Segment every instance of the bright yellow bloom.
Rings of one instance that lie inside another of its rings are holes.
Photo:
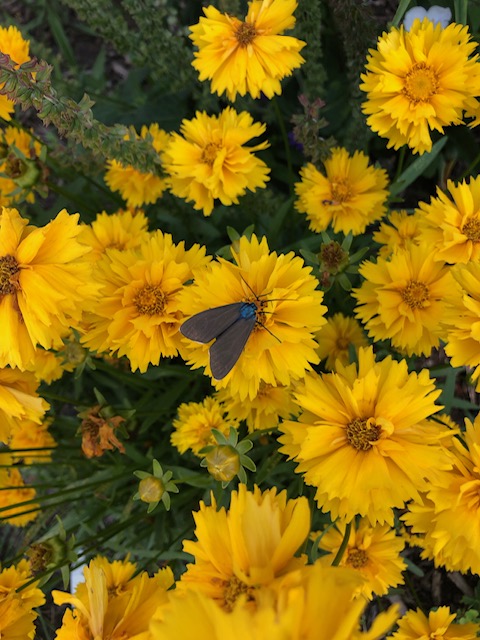
[[[148,238],[148,220],[143,210],[121,209],[112,214],[104,212],[98,214],[93,222],[89,225],[83,224],[79,239],[83,243],[93,249],[87,257],[92,260],[97,260],[105,254],[106,249],[111,248],[122,250],[136,248]]]
[[[462,287],[462,295],[460,301],[451,307],[447,325],[446,345],[445,350],[450,359],[453,367],[466,366],[474,368],[472,375],[472,381],[476,381],[477,391],[480,391],[480,292],[479,288],[480,276],[480,263],[472,262],[466,265],[459,265],[452,270],[453,275]]]
[[[9,55],[12,60],[19,66],[24,63],[30,60],[29,51],[29,41],[23,39],[21,32],[14,26],[9,26],[8,28],[0,27],[0,51]],[[0,95],[0,118],[6,120],[10,120],[14,111],[14,103],[4,95]]]
[[[339,360],[342,365],[347,365],[350,361],[350,349],[352,346],[356,352],[359,347],[364,347],[368,346],[368,341],[364,333],[360,324],[353,318],[345,316],[341,313],[337,313],[333,316],[327,319],[327,323],[317,332],[316,337],[318,344],[317,352],[321,360],[326,359],[325,367],[330,370],[334,370],[336,361]]]
[[[199,23],[191,27],[191,40],[199,49],[192,64],[199,73],[200,81],[211,80],[211,91],[220,95],[225,93],[233,102],[238,94],[243,96],[247,93],[254,98],[259,98],[262,93],[269,98],[281,93],[280,79],[291,75],[293,70],[299,67],[305,61],[299,53],[306,43],[294,37],[283,35],[283,32],[293,28],[295,24],[293,13],[297,6],[296,0],[253,0],[248,3],[248,12],[244,21],[228,14],[222,14],[213,5],[203,9],[205,16],[200,18]]]
[[[367,58],[366,73],[361,76],[363,83],[359,87],[367,93],[367,100],[363,105],[363,111],[367,116],[367,122],[373,131],[389,140],[387,146],[397,149],[406,144],[416,153],[422,154],[432,149],[431,130],[444,131],[444,127],[451,124],[461,124],[464,110],[478,104],[474,97],[478,92],[473,79],[478,75],[476,57],[468,58],[476,48],[476,43],[471,41],[468,27],[453,23],[444,28],[439,24],[435,25],[426,18],[421,22],[416,19],[410,31],[393,28],[378,39],[377,49],[371,49]]]
[[[53,418],[48,418],[40,424],[36,424],[33,420],[21,420],[13,430],[8,444],[10,449],[14,450],[19,449],[25,449],[25,452],[17,451],[12,455],[15,462],[22,461],[26,464],[34,464],[50,462],[53,448],[57,447],[53,437],[49,432],[49,428],[53,421]]]
[[[3,208],[3,212],[0,216],[0,328],[0,367],[9,366],[25,369],[35,356],[35,349],[38,344],[46,349],[63,347],[62,337],[69,333],[69,328],[78,324],[83,310],[92,300],[98,288],[91,278],[91,266],[83,259],[89,249],[77,241],[79,231],[78,214],[70,215],[63,209],[54,220],[43,227],[27,226],[28,220],[21,217],[16,209]]]
[[[5,522],[18,527],[22,527],[33,521],[38,515],[40,506],[35,503],[24,504],[27,502],[35,499],[36,493],[35,489],[26,486],[20,472],[17,468],[0,468],[0,525]]]
[[[385,258],[399,250],[408,249],[412,244],[419,245],[424,236],[425,224],[422,215],[418,213],[413,215],[404,210],[390,212],[387,219],[381,223],[378,231],[374,232],[373,236],[373,240],[382,245],[379,251],[380,257]]]
[[[0,637],[4,640],[22,640],[33,639],[35,635],[34,621],[38,614],[33,609],[44,604],[45,598],[42,592],[38,587],[38,582],[34,582],[24,589],[18,590],[24,585],[31,580],[32,576],[29,563],[25,560],[21,560],[17,565],[4,568],[0,573]]]
[[[54,381],[60,379],[67,368],[63,366],[61,357],[58,352],[50,351],[41,348],[37,348],[34,353],[33,359],[26,365],[26,370],[32,372],[39,381],[49,384]]]
[[[434,638],[440,640],[475,640],[480,630],[480,625],[473,623],[455,623],[453,622],[456,617],[456,613],[450,613],[450,608],[446,606],[442,606],[428,614],[428,619],[420,609],[408,611],[398,622],[398,630],[391,636],[391,640],[417,640],[430,638]]]
[[[419,496],[419,491],[425,490],[441,470],[452,468],[448,457],[441,447],[441,440],[447,430],[439,425],[426,424],[425,420],[439,409],[435,402],[439,395],[425,368],[419,373],[408,373],[407,362],[397,362],[388,357],[377,363],[372,350],[360,348],[358,355],[359,363],[347,366],[337,365],[337,373],[308,375],[296,394],[297,402],[303,410],[298,422],[284,421],[279,428],[285,434],[280,439],[282,452],[298,462],[296,472],[304,474],[305,483],[317,487],[316,499],[320,508],[326,512],[330,511],[333,521],[339,517],[348,521],[358,514],[367,517],[373,526],[376,522],[393,524],[393,508],[402,507],[406,501]]]
[[[243,400],[248,397],[252,399],[258,394],[261,384],[290,386],[291,382],[304,377],[306,371],[311,370],[311,363],[318,363],[319,359],[315,351],[317,344],[312,336],[325,322],[323,316],[327,309],[322,304],[324,293],[316,289],[318,282],[301,258],[294,256],[293,252],[279,255],[275,252],[270,252],[265,237],[259,241],[254,234],[250,240],[244,236],[231,248],[236,265],[220,258],[203,271],[197,274],[195,283],[182,292],[181,307],[185,315],[193,315],[206,309],[244,301],[252,302],[256,305],[258,322],[252,332],[238,361],[230,372],[221,380],[213,381],[217,388],[228,387],[231,393]],[[210,345],[200,344],[184,339],[185,348],[181,355],[194,367],[206,366],[206,372],[210,374],[208,350]]]
[[[357,300],[356,315],[364,324],[369,336],[377,341],[390,339],[393,347],[409,355],[418,354],[430,355],[431,349],[439,346],[440,339],[444,337],[443,323],[447,321],[447,311],[450,305],[456,305],[460,300],[460,290],[449,269],[444,263],[435,260],[435,253],[429,245],[423,243],[418,246],[412,245],[407,249],[395,253],[388,259],[379,258],[376,263],[365,261],[360,267],[359,272],[365,279],[361,287],[353,290],[353,295]]]
[[[150,640],[149,625],[152,617],[167,600],[167,591],[174,582],[172,571],[168,568],[160,570],[151,578],[145,571],[134,576],[137,568],[135,564],[127,561],[108,562],[105,558],[96,557],[84,569],[85,582],[78,584],[74,595],[59,591],[51,592],[56,605],[71,604],[74,609],[67,609],[63,618],[62,625],[57,631],[55,640],[71,640],[75,638],[82,640],[123,640],[127,638],[133,640]]]
[[[36,377],[31,372],[23,372],[17,369],[0,369],[0,442],[7,443],[24,419],[41,425],[45,413],[49,407],[48,403],[36,393],[39,383]]]
[[[368,165],[368,157],[360,151],[356,151],[351,157],[345,148],[333,148],[329,158],[324,161],[325,176],[310,163],[300,170],[301,182],[295,183],[295,191],[298,197],[294,207],[301,213],[307,213],[310,229],[316,232],[322,232],[331,224],[335,233],[340,232],[345,234],[352,232],[354,236],[363,233],[369,224],[381,218],[386,211],[384,204],[388,195],[386,188],[388,182],[386,170]]]
[[[276,386],[261,382],[257,394],[246,402],[238,394],[233,395],[228,387],[217,392],[216,398],[223,403],[224,408],[231,420],[240,421],[245,421],[250,433],[256,430],[275,429],[282,418],[290,418],[298,413],[298,409],[293,399],[293,388],[280,385]]]
[[[195,210],[203,210],[204,216],[209,216],[212,212],[216,198],[225,206],[239,203],[238,196],[243,196],[247,190],[254,191],[258,188],[265,188],[270,170],[265,163],[254,155],[255,151],[263,150],[270,145],[266,141],[250,147],[245,146],[251,139],[260,136],[266,129],[265,124],[255,123],[250,115],[245,111],[238,113],[231,107],[227,107],[217,116],[209,116],[204,112],[197,111],[195,118],[190,120],[184,119],[180,128],[181,134],[173,133],[169,145],[164,154],[164,167],[170,176],[168,180],[169,187],[173,194],[193,204]]]
[[[192,402],[181,404],[178,409],[178,417],[172,421],[174,430],[171,436],[171,443],[183,454],[190,448],[195,455],[199,455],[200,449],[211,444],[216,444],[216,440],[212,434],[212,428],[217,430],[228,436],[231,426],[237,426],[237,421],[226,418],[226,410],[215,397],[206,397],[202,403]]]
[[[96,280],[103,285],[101,298],[90,313],[85,314],[85,329],[82,343],[95,350],[128,357],[133,371],[138,370],[145,372],[149,364],[159,365],[160,357],[172,357],[177,355],[181,339],[178,329],[184,318],[179,306],[179,295],[187,281],[192,279],[196,270],[206,265],[210,259],[205,253],[205,249],[197,244],[186,251],[184,242],[174,245],[171,234],[164,234],[158,229],[139,248],[127,250],[108,249],[104,257],[95,263]]]
[[[26,131],[14,126],[8,126],[0,134],[0,205],[7,206],[24,201],[33,203],[35,199],[32,188],[37,182],[40,177],[40,167],[35,163],[42,150],[42,145]]]
[[[256,591],[263,586],[269,586],[278,578],[306,564],[306,556],[295,557],[296,553],[308,535],[310,527],[310,511],[307,499],[303,497],[287,501],[286,490],[278,493],[276,487],[262,492],[256,486],[253,492],[247,491],[245,484],[240,484],[237,491],[232,491],[230,508],[217,510],[216,502],[212,494],[212,506],[207,506],[201,501],[199,512],[194,513],[197,541],[184,541],[183,549],[194,556],[196,564],[189,564],[176,587],[192,589],[203,592],[227,610],[231,610],[238,598],[244,594],[249,601],[255,601]]]
[[[360,519],[359,523],[352,523],[348,543],[339,565],[352,568],[366,578],[366,582],[357,591],[369,599],[374,595],[379,596],[385,595],[389,589],[403,583],[402,572],[406,569],[406,565],[400,554],[404,547],[404,540],[395,534],[395,530],[386,525],[377,525],[372,527],[367,519]],[[326,566],[330,566],[341,546],[345,535],[345,523],[340,523],[324,533],[319,542],[319,547],[329,553],[320,557],[317,561]],[[314,541],[318,534],[312,534],[311,537]]]
[[[461,434],[462,440],[454,438],[454,466],[452,470],[442,474],[440,480],[423,495],[408,506],[408,512],[401,518],[412,528],[412,532],[424,536],[418,542],[424,549],[421,556],[434,560],[436,566],[443,566],[450,571],[480,573],[480,413],[472,424],[467,418],[465,432]]]
[[[105,175],[105,181],[112,191],[118,191],[129,207],[139,207],[145,204],[155,203],[160,198],[166,187],[165,179],[153,173],[143,173],[129,165],[124,166],[115,159],[107,161],[107,171]],[[170,135],[161,129],[158,124],[154,123],[149,126],[142,126],[140,139],[152,138],[152,146],[161,158],[164,150],[169,143]],[[127,134],[124,139],[129,139]]]
[[[456,186],[452,180],[447,181],[447,194],[437,187],[437,197],[431,199],[430,204],[419,202],[418,216],[423,216],[425,223],[422,236],[437,260],[453,264],[480,260],[480,176],[462,182]]]

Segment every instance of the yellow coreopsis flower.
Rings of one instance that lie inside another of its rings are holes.
[[[357,300],[356,315],[364,324],[369,336],[376,340],[391,340],[393,347],[409,355],[418,354],[429,355],[432,349],[438,347],[445,333],[443,325],[447,320],[447,309],[460,301],[460,290],[449,269],[444,263],[435,260],[435,253],[429,245],[423,242],[420,246],[412,245],[408,248],[391,255],[389,259],[379,258],[376,263],[368,261],[362,263],[358,272],[366,279],[359,288],[353,290],[353,295]]]
[[[325,323],[324,314],[327,308],[322,305],[323,293],[316,289],[318,282],[301,258],[294,256],[293,252],[279,255],[275,252],[270,252],[265,238],[258,240],[254,234],[250,240],[243,235],[232,250],[236,265],[220,258],[206,269],[198,273],[194,284],[183,291],[181,307],[185,315],[192,315],[209,308],[245,301],[254,303],[257,309],[257,322],[235,366],[223,379],[214,381],[216,388],[229,387],[231,393],[242,399],[256,397],[262,384],[290,386],[292,381],[303,378],[306,371],[311,370],[311,363],[319,363],[313,334]],[[196,367],[204,366],[210,374],[208,350],[210,345],[200,344],[184,339],[184,348],[181,355],[190,364]]]
[[[67,609],[63,618],[62,625],[56,632],[55,640],[73,640],[71,638],[103,640],[120,640],[128,639],[149,640],[150,636],[148,629],[151,619],[159,608],[167,601],[167,591],[174,582],[172,571],[168,568],[160,570],[151,578],[145,571],[134,576],[137,568],[135,564],[127,561],[114,561],[110,563],[106,558],[96,557],[84,569],[85,582],[78,584],[74,595],[59,591],[51,592],[56,605],[71,604],[74,609]]]
[[[331,224],[334,232],[351,233],[355,235],[363,233],[369,224],[381,218],[387,210],[384,205],[389,193],[386,189],[388,182],[386,170],[368,165],[368,157],[360,151],[356,151],[351,157],[345,148],[333,148],[329,158],[324,161],[325,175],[319,171],[311,162],[300,170],[301,182],[295,183],[295,191],[298,197],[294,207],[301,213],[307,213],[310,229],[316,232],[322,232]]]
[[[83,224],[79,239],[83,243],[93,249],[87,258],[97,260],[105,254],[106,249],[111,248],[122,250],[136,248],[148,238],[148,220],[143,210],[121,209],[115,213],[111,214],[104,212],[98,214],[93,222],[89,225]]]
[[[258,188],[265,188],[270,170],[264,162],[255,156],[253,152],[268,148],[268,141],[247,148],[246,143],[264,133],[266,126],[257,122],[245,111],[238,113],[231,107],[227,107],[218,115],[209,116],[204,112],[197,111],[194,119],[183,120],[180,128],[181,134],[172,133],[170,143],[164,154],[163,161],[164,167],[169,175],[168,184],[172,193],[188,202],[193,202],[195,210],[202,210],[205,216],[210,216],[214,206],[214,200],[218,199],[224,205],[238,204],[238,198],[245,194],[247,190],[254,191]]]
[[[90,249],[78,242],[77,237],[79,233],[78,214],[70,215],[64,209],[49,223],[43,227],[28,226],[28,220],[21,217],[16,209],[3,208],[3,212],[0,216],[0,328],[0,367],[9,366],[25,369],[34,358],[37,345],[49,349],[63,346],[62,338],[69,333],[69,329],[79,323],[83,310],[93,299],[99,288],[91,278],[91,267],[83,258]]]
[[[367,580],[359,589],[358,593],[369,599],[374,595],[379,596],[385,595],[390,588],[404,583],[402,573],[406,568],[406,564],[400,554],[404,547],[405,542],[401,537],[397,536],[395,530],[387,525],[379,525],[373,526],[365,519],[360,519],[358,523],[353,523],[347,544],[339,566],[345,566],[359,572]],[[319,542],[319,548],[329,552],[322,556],[316,561],[324,565],[330,566],[341,546],[345,535],[345,523],[341,523],[323,533]],[[311,538],[315,540],[317,534],[311,534]]]
[[[451,180],[447,181],[447,193],[437,187],[437,197],[432,199],[429,204],[420,201],[417,215],[425,220],[422,235],[436,259],[452,264],[480,260],[480,176],[463,181],[457,185]]]
[[[35,198],[32,188],[37,182],[41,176],[41,170],[36,161],[41,154],[42,146],[29,132],[14,126],[8,126],[0,134],[0,202],[2,206],[9,206],[22,201],[34,202]]]
[[[33,640],[35,633],[34,621],[38,614],[33,609],[45,603],[45,596],[38,587],[38,582],[30,583],[28,587],[22,588],[26,583],[31,581],[32,577],[30,565],[26,560],[21,560],[17,565],[4,568],[0,573],[0,637],[4,640]]]
[[[19,66],[24,63],[30,60],[29,51],[29,41],[24,39],[18,28],[14,26],[0,27],[0,51],[9,55],[12,60]],[[14,111],[14,103],[4,95],[0,95],[0,118],[6,120],[10,120]]]
[[[39,385],[38,379],[31,372],[23,372],[17,369],[6,368],[0,370],[0,442],[8,443],[11,436],[24,420],[31,421],[37,424],[41,424],[45,413],[49,408],[48,403],[42,398],[38,396],[37,389]]]
[[[285,421],[280,425],[282,452],[298,462],[296,472],[304,474],[305,483],[317,487],[316,499],[322,511],[330,511],[333,519],[341,518],[349,521],[357,515],[366,516],[372,524],[393,524],[393,508],[402,507],[406,501],[419,496],[419,492],[426,489],[429,481],[433,481],[441,470],[451,468],[451,463],[440,443],[447,429],[424,422],[440,408],[434,404],[440,394],[425,369],[418,373],[409,373],[406,361],[395,362],[390,356],[376,363],[372,348],[360,348],[358,355],[359,363],[347,366],[337,365],[337,373],[308,375],[296,393],[297,404],[304,410],[297,422]]]
[[[123,165],[114,159],[107,162],[107,171],[105,175],[105,181],[112,191],[118,191],[129,207],[139,207],[145,204],[155,203],[159,199],[167,186],[164,178],[152,173],[143,173],[132,166]],[[152,138],[152,146],[161,158],[170,138],[168,133],[159,128],[158,124],[154,123],[149,126],[142,126],[140,139]]]
[[[215,429],[227,436],[231,426],[237,426],[237,420],[232,420],[226,417],[226,410],[220,402],[214,397],[206,397],[202,403],[193,402],[181,404],[178,409],[178,417],[172,421],[174,430],[171,436],[171,443],[183,454],[190,448],[195,455],[199,455],[199,450],[208,445],[217,443],[211,431]]]
[[[283,35],[284,31],[292,29],[296,23],[293,14],[297,6],[296,0],[253,0],[248,3],[248,12],[244,21],[228,14],[223,14],[212,5],[203,9],[205,16],[200,18],[199,23],[190,28],[192,33],[190,37],[199,50],[192,64],[199,73],[200,81],[211,80],[211,91],[221,95],[225,92],[230,100],[234,101],[238,93],[241,97],[247,93],[254,98],[258,98],[262,93],[269,98],[281,93],[280,80],[289,75],[305,61],[299,53],[306,43],[294,37]]]
[[[411,244],[420,245],[424,235],[424,231],[426,226],[422,215],[418,213],[413,215],[404,210],[390,212],[387,219],[381,223],[379,229],[373,235],[373,240],[382,245],[379,251],[380,257],[386,258],[397,251],[409,248]]]
[[[350,348],[353,347],[356,351],[360,347],[364,347],[368,346],[368,341],[364,333],[360,324],[353,318],[346,316],[341,313],[337,313],[333,316],[327,319],[327,323],[317,332],[316,337],[318,344],[317,352],[321,360],[326,360],[325,367],[330,370],[334,370],[336,361],[339,360],[344,366],[350,362]]]
[[[194,513],[197,541],[184,541],[184,550],[194,556],[195,564],[188,564],[186,570],[176,588],[199,590],[212,598],[226,610],[231,610],[243,593],[249,601],[254,601],[257,588],[270,585],[278,578],[306,564],[306,556],[295,557],[296,553],[308,535],[310,527],[310,511],[307,499],[303,497],[287,501],[286,491],[277,493],[276,487],[262,492],[256,486],[253,492],[247,491],[245,484],[240,484],[237,491],[232,491],[230,509],[221,508],[218,512],[216,502],[212,494],[212,506],[207,506],[201,501],[199,512]]]
[[[421,638],[436,638],[444,640],[476,640],[480,631],[480,625],[473,623],[454,623],[457,614],[450,612],[450,608],[446,606],[442,606],[429,613],[428,618],[420,609],[408,611],[403,617],[398,620],[398,630],[391,636],[391,640],[418,640]]]
[[[23,420],[19,421],[13,430],[8,444],[10,449],[20,451],[14,451],[13,458],[15,462],[23,461],[26,465],[51,462],[52,451],[56,446],[55,440],[49,432],[49,428],[53,421],[53,418],[47,418],[40,425],[31,420]],[[25,449],[25,452],[20,450]]]
[[[439,24],[435,25],[426,17],[422,22],[416,19],[410,30],[393,28],[379,38],[376,49],[371,49],[367,58],[366,73],[361,76],[363,82],[359,87],[367,93],[367,100],[363,105],[363,110],[367,116],[367,122],[373,131],[388,139],[388,146],[397,149],[406,144],[416,153],[422,154],[432,148],[431,130],[436,130],[443,133],[445,126],[462,123],[463,111],[478,104],[475,97],[479,92],[475,79],[478,75],[477,56],[470,58],[476,47],[468,31],[468,27],[453,23],[444,28]]]
[[[42,348],[37,348],[32,359],[26,367],[26,370],[32,372],[39,381],[49,384],[54,381],[60,379],[65,371],[69,370],[66,364],[62,364],[62,358],[58,352],[52,351],[48,351]]]
[[[0,468],[0,523],[7,522],[13,526],[22,527],[35,520],[39,513],[40,505],[29,501],[34,501],[36,494],[36,490],[25,485],[23,478],[20,472],[16,467],[10,468]]]
[[[408,505],[408,511],[402,518],[412,529],[412,533],[422,535],[417,544],[423,547],[422,556],[434,560],[436,566],[443,566],[450,571],[480,573],[480,413],[473,423],[466,418],[465,423],[465,432],[461,433],[462,441],[454,438],[453,469],[442,474],[438,482],[412,503]]]
[[[451,359],[451,365],[455,367],[466,366],[473,368],[472,381],[476,382],[477,391],[480,391],[480,291],[479,287],[480,277],[480,262],[472,262],[466,265],[458,265],[452,269],[452,274],[462,287],[462,296],[458,303],[451,306],[449,317],[446,323],[446,334],[445,339],[447,343],[445,349],[447,354]]]
[[[172,357],[177,355],[181,340],[178,329],[184,317],[179,307],[179,295],[187,281],[192,279],[196,270],[206,265],[210,259],[206,254],[205,248],[197,244],[186,251],[184,242],[174,245],[171,234],[164,234],[158,229],[139,248],[127,250],[108,249],[105,256],[95,263],[95,277],[103,286],[101,298],[95,305],[95,309],[84,315],[84,334],[81,342],[94,350],[128,357],[133,370],[146,371],[149,364],[159,365],[160,357]]]

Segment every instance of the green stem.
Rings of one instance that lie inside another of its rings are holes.
[[[332,566],[339,566],[344,554],[347,547],[350,536],[351,528],[351,522],[346,524],[344,536],[342,543],[332,563]]]
[[[392,27],[398,28],[401,21],[411,2],[411,0],[401,0],[391,24]]]
[[[295,178],[293,171],[292,159],[291,154],[291,150],[286,129],[284,120],[280,109],[278,100],[275,98],[272,100],[278,123],[281,133],[284,146],[287,163],[287,167],[289,176],[289,186],[290,194],[293,195],[293,193]]]
[[[467,25],[468,4],[468,0],[454,0],[454,10],[455,22],[458,24]]]

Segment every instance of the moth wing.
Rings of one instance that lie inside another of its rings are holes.
[[[221,334],[217,338],[210,348],[210,366],[213,377],[218,380],[224,378],[230,371],[237,362],[256,323],[256,316],[249,318],[245,318],[238,316],[236,321]]]
[[[205,343],[209,342],[224,332],[230,327],[239,319],[241,307],[243,303],[239,302],[221,306],[206,310],[196,314],[183,323],[180,328],[180,332],[186,337],[196,342]]]

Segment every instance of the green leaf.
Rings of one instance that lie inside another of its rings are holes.
[[[424,154],[413,161],[410,165],[390,186],[389,191],[392,196],[398,195],[402,192],[419,177],[424,173],[427,168],[437,157],[440,152],[448,141],[448,137],[444,136],[433,145],[431,152]]]

